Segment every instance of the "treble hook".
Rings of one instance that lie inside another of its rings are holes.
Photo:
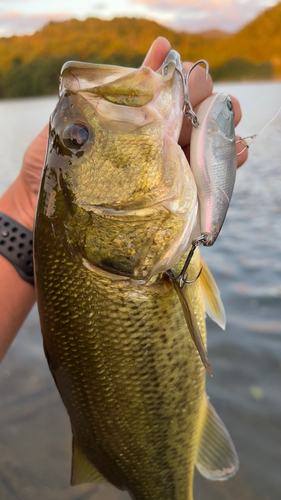
[[[186,272],[191,261],[195,251],[198,246],[205,243],[205,237],[202,233],[199,237],[192,241],[191,249],[190,250],[184,265],[180,273],[176,277],[173,272],[172,274],[168,272],[170,278],[177,281],[180,289],[182,289],[183,288],[185,284],[189,284],[193,283],[198,280],[201,274],[203,268],[201,268],[197,276],[192,280],[187,280]]]
[[[247,148],[248,150],[250,146],[255,139],[259,134],[255,134],[251,136],[242,137],[244,138],[239,137],[235,144],[241,143],[244,147],[239,153],[236,153],[236,156],[238,156],[242,154]],[[245,141],[247,139],[251,139],[251,141],[247,143],[248,142],[242,142]]]
[[[189,78],[191,73],[196,66],[202,63],[205,64],[206,68],[206,80],[208,79],[209,69],[209,64],[206,60],[202,59],[200,60],[199,60],[195,63],[193,65],[190,69],[187,74],[183,74],[184,88],[184,106],[183,110],[184,116],[185,116],[192,122],[193,126],[197,128],[199,125],[196,113],[194,112],[189,96]]]

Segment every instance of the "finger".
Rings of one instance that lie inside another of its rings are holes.
[[[163,37],[158,37],[153,43],[150,49],[143,62],[142,66],[147,66],[151,68],[151,69],[155,71],[159,69],[171,49],[171,46],[167,39]]]
[[[39,135],[43,141],[46,141],[48,137],[49,128],[49,124],[46,124],[39,134]]]
[[[192,107],[194,107],[199,103],[203,101],[207,97],[212,94],[213,87],[213,83],[210,74],[206,73],[206,69],[198,64],[192,71],[189,76],[188,81],[189,93],[189,97]],[[183,73],[187,74],[194,64],[193,62],[183,62]]]
[[[242,113],[241,108],[239,102],[234,96],[230,95],[230,97],[232,101],[234,109],[235,117],[235,126],[237,126],[240,121],[242,117]]]
[[[190,144],[187,145],[183,147],[182,148],[185,155],[187,159],[189,164],[190,164]]]
[[[45,158],[47,145],[49,125],[46,125],[40,133],[39,133],[28,147],[24,154],[22,170],[25,172],[25,176],[35,181],[35,185],[40,180]]]
[[[206,69],[198,65],[194,69],[190,74],[189,79],[188,85],[189,89],[189,98],[192,106],[194,110],[199,104],[212,94],[213,87],[213,83],[210,75],[208,74],[206,80]],[[187,117],[184,117],[183,122],[182,128],[179,140],[179,143],[183,148],[189,144],[190,140],[192,125],[190,121]],[[189,62],[185,62],[183,65],[183,71],[186,75],[194,63]]]
[[[35,138],[32,142],[27,149],[26,153],[28,152],[30,156],[34,162],[36,164],[41,161],[42,157],[44,162],[46,152],[48,137],[49,125],[47,124]]]
[[[182,131],[180,135],[179,144],[184,148],[189,144],[191,135],[192,125],[190,121],[186,117],[183,121]],[[209,89],[211,89],[210,84],[212,84],[212,81],[210,82],[207,81],[205,87],[201,92],[205,92],[206,97],[204,97],[200,103],[196,102],[200,95],[200,89],[194,90],[194,104],[192,103],[193,108],[196,113],[201,104],[203,100],[211,95],[215,96],[217,93],[206,95]],[[235,127],[241,121],[242,115],[240,104],[236,97],[229,95],[233,103],[235,118],[234,117]],[[201,77],[202,79],[202,72]],[[190,76],[191,77],[192,73]]]

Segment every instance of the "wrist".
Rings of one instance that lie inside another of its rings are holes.
[[[0,211],[0,254],[11,263],[23,280],[33,285],[34,285],[33,252],[33,233],[21,224]]]
[[[34,218],[35,214],[35,204],[32,203],[32,195],[28,193],[22,181],[20,176],[16,178],[16,179],[4,194],[0,197],[0,211],[4,213],[16,221],[29,230],[33,231]]]

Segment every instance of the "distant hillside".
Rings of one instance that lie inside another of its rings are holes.
[[[266,11],[239,32],[233,35],[214,30],[198,34],[178,33],[149,20],[140,19],[118,18],[108,21],[92,18],[82,21],[74,19],[58,23],[52,22],[33,35],[7,38],[0,38],[0,97],[24,96],[57,93],[58,77],[61,66],[67,60],[72,59],[99,63],[114,64],[136,67],[140,65],[153,40],[159,36],[165,36],[180,54],[183,60],[195,61],[203,57],[209,61],[213,79],[234,79],[250,78],[257,79],[281,77],[281,38],[280,34],[281,18],[281,2],[274,7]]]
[[[63,22],[52,22],[33,35],[7,38],[0,38],[0,67],[8,70],[19,58],[23,63],[28,63],[38,58],[60,57],[66,54],[74,54],[85,60],[95,60],[99,62],[124,61],[132,61],[140,64],[151,44],[159,36],[164,36],[169,39],[173,47],[177,50],[184,50],[185,54],[196,51],[210,42],[217,40],[217,36],[210,36],[192,35],[185,33],[178,33],[162,26],[153,21],[131,18],[118,18],[108,21],[95,18],[89,18],[84,21],[73,19]]]
[[[223,65],[225,66],[227,61],[239,58],[254,64],[266,64],[272,66],[272,76],[281,78],[281,2],[275,6],[267,10],[237,33],[230,38],[221,42],[220,40],[206,51],[206,56],[212,68],[213,67]]]

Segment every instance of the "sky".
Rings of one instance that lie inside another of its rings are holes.
[[[91,17],[97,17],[103,19],[110,19],[123,16],[148,18],[176,30],[191,32],[196,32],[215,29],[219,29],[230,32],[235,32],[252,20],[262,11],[277,4],[279,0],[81,0],[74,2],[70,0],[0,0],[0,36],[31,34],[40,29],[50,21],[61,21],[75,17],[81,20]]]

